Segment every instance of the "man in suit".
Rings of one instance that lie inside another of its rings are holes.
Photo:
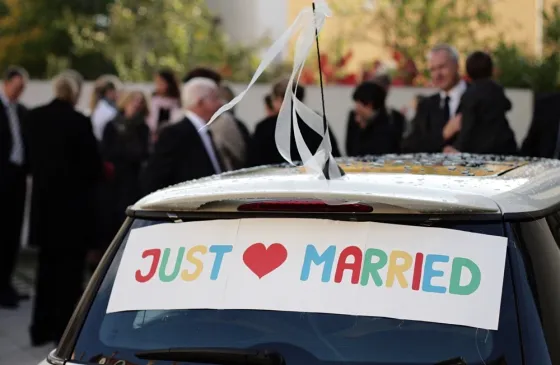
[[[39,249],[32,320],[30,331],[32,345],[37,346],[59,341],[81,295],[88,251],[96,249],[95,233],[98,228],[95,219],[95,191],[103,176],[103,165],[91,121],[74,108],[81,94],[80,77],[73,72],[67,70],[53,80],[54,99],[50,102],[33,109],[27,114],[26,123],[30,147],[29,152],[30,171],[33,177],[33,188],[31,201],[30,242]]]
[[[209,127],[218,152],[225,169],[228,171],[240,169],[246,167],[247,161],[247,151],[249,146],[250,134],[244,123],[236,117],[234,109],[230,110],[220,115],[218,119]],[[225,103],[230,102],[234,97],[233,90],[223,83],[222,75],[212,69],[204,67],[199,67],[192,69],[183,79],[184,84],[194,78],[205,78],[213,80],[220,88],[220,95]]]
[[[532,121],[530,128],[521,148],[521,153],[526,156],[535,157],[560,159],[560,92],[542,97],[536,98],[534,105]]]
[[[224,169],[209,129],[204,127],[218,109],[223,105],[223,101],[220,97],[218,85],[212,80],[207,78],[196,77],[191,79],[182,88],[182,105],[184,109],[184,115],[183,119],[164,128],[161,133],[156,144],[152,155],[141,178],[143,189],[146,194],[178,183],[221,173]]]
[[[429,54],[429,65],[432,82],[440,91],[422,100],[418,105],[416,114],[411,123],[410,131],[405,137],[402,144],[402,150],[406,153],[419,153],[456,152],[452,146],[461,128],[460,106],[461,98],[467,87],[466,82],[461,79],[459,73],[459,54],[451,45],[442,44],[434,47]]]
[[[2,215],[1,219],[3,230],[0,246],[0,307],[7,308],[17,308],[20,300],[29,298],[28,296],[19,294],[12,285],[12,275],[14,271],[19,251],[26,193],[27,158],[25,129],[22,123],[26,113],[26,108],[18,102],[25,88],[28,77],[27,73],[24,69],[17,67],[11,67],[4,73],[3,86],[0,92],[0,198],[2,204]]]

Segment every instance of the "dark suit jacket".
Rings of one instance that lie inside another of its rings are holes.
[[[522,154],[526,156],[535,157],[552,158],[555,151],[560,123],[560,92],[540,99],[535,100],[532,122],[528,133],[522,145],[521,150]]]
[[[29,135],[29,155],[30,171],[33,177],[30,243],[39,246],[49,245],[68,246],[86,248],[96,244],[94,239],[97,228],[95,221],[95,189],[103,177],[103,165],[90,120],[82,114],[75,110],[73,105],[67,102],[55,99],[50,103],[30,111],[25,121]],[[63,234],[61,234],[61,223],[63,227]]]
[[[26,191],[26,175],[28,171],[28,153],[27,148],[29,144],[27,140],[27,135],[24,121],[26,110],[22,105],[17,105],[17,111],[24,151],[24,163],[22,167],[14,165],[10,161],[13,139],[7,112],[2,101],[0,101],[0,200],[6,213],[12,216],[10,220],[5,220],[6,230],[3,240],[6,244],[10,244],[12,239],[17,241],[21,227],[21,220],[23,219]],[[2,244],[0,241],[0,248]]]
[[[287,163],[278,151],[275,141],[275,133],[277,116],[271,116],[263,120],[257,124],[249,149],[248,164],[251,167],[265,165]],[[305,123],[300,121],[299,126],[302,136],[312,155],[316,152],[323,139],[319,135]],[[294,132],[292,128],[291,133],[291,151],[290,151],[292,162],[301,161],[296,145]],[[340,157],[340,153],[336,139],[330,127],[329,132],[332,149],[332,153],[333,157]]]
[[[186,181],[214,175],[216,173],[211,160],[205,148],[202,140],[198,132],[190,120],[185,117],[184,119],[163,129],[155,145],[153,153],[149,160],[145,169],[142,174],[141,183],[144,194],[148,194],[157,190]],[[214,147],[218,160],[220,159],[219,154]]]
[[[251,139],[251,135],[245,123],[239,119],[238,119],[236,115],[233,115],[235,121],[242,135],[246,146],[249,146],[250,144]]]
[[[107,241],[113,238],[122,224],[126,216],[125,212],[128,206],[134,203],[143,196],[139,184],[139,176],[142,168],[149,155],[150,130],[142,116],[128,119],[123,115],[119,115],[105,126],[101,145],[101,151],[103,158],[114,166],[114,175],[112,179],[104,184],[101,194],[105,201],[104,216],[107,226]]]
[[[360,129],[353,134],[353,139],[350,143],[351,147],[351,152],[347,155],[354,157],[395,153],[399,153],[400,149],[400,141],[399,128],[391,120],[389,112],[384,111],[379,113],[370,120],[368,124],[364,129]]]
[[[517,145],[514,133],[509,124],[506,114],[512,107],[510,100],[506,96],[503,88],[491,79],[474,81],[461,98],[461,108],[462,120],[461,128],[454,146],[458,151],[470,153],[485,154],[498,154],[513,155],[517,154]]]
[[[351,110],[348,115],[346,141],[346,152],[347,156],[361,156],[360,152],[355,145],[358,137],[362,132],[361,130],[355,121],[355,114],[354,110]],[[398,153],[400,150],[400,144],[403,137],[406,126],[406,119],[403,114],[396,110],[390,108],[388,118],[389,123],[392,127],[392,130],[399,142],[398,145],[398,151],[393,153]],[[388,139],[392,142],[393,135]]]
[[[0,171],[2,171],[5,166],[10,163],[9,161],[12,149],[12,134],[8,114],[3,102],[0,101]],[[25,160],[24,167],[27,167],[28,155],[28,145],[25,121],[27,110],[23,105],[19,104],[18,103],[17,108],[18,119],[20,124],[20,129],[24,146],[24,156]]]
[[[442,152],[445,146],[453,144],[454,140],[444,141],[442,133],[445,125],[448,121],[444,117],[444,112],[441,106],[441,98],[439,92],[423,99],[418,104],[416,114],[411,123],[410,128],[410,132],[404,139],[402,143],[402,151],[405,153],[438,153]],[[460,113],[460,105],[457,113]]]

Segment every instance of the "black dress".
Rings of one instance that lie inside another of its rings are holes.
[[[139,178],[142,167],[148,158],[150,130],[143,118],[139,117],[128,119],[120,115],[106,125],[103,135],[101,151],[105,161],[111,163],[114,167],[114,175],[112,180],[108,182],[104,190],[107,212],[106,219],[109,237],[115,236],[126,216],[126,209],[142,197],[139,182]]]

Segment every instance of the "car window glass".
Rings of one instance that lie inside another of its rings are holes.
[[[539,312],[541,325],[544,332],[551,359],[555,363],[560,361],[560,316],[558,309],[560,302],[560,287],[558,283],[558,277],[560,277],[560,262],[559,229],[558,222],[560,216],[556,213],[544,218],[532,221],[513,223],[516,245],[522,255],[527,277]]]
[[[372,364],[430,364],[457,356],[463,356],[469,364],[495,364],[522,365],[521,358],[515,299],[512,283],[510,262],[506,260],[499,331],[491,331],[461,326],[386,318],[313,313],[248,310],[203,310],[135,311],[105,314],[113,282],[127,238],[126,237],[111,265],[89,312],[75,347],[74,360],[83,363],[99,363],[99,359],[111,357],[124,360],[131,364],[148,364],[134,355],[138,351],[160,348],[189,347],[226,347],[268,349],[273,348],[283,353],[288,364],[323,365]],[[450,225],[450,228],[485,234],[503,235],[503,227],[501,223],[476,224],[470,223]],[[132,228],[162,223],[136,220]]]
[[[539,311],[537,309],[536,301],[534,295],[534,288],[530,286],[534,280],[534,276],[530,271],[526,269],[526,263],[530,261],[523,252],[521,243],[514,234],[510,224],[507,228],[509,238],[514,240],[510,252],[511,262],[516,295],[519,313],[524,313],[520,317],[519,324],[524,350],[525,359],[528,364],[537,364],[548,365],[552,364],[544,334]]]

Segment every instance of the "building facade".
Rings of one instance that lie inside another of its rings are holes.
[[[268,38],[274,40],[280,36],[285,30],[289,22],[288,15],[288,8],[286,0],[207,0],[208,7],[219,17],[226,32],[229,35],[231,42],[239,44],[252,45],[264,38]]]
[[[230,36],[232,42],[247,44],[253,44],[264,37],[274,40],[278,38],[293,21],[302,8],[311,4],[313,0],[206,0],[209,6],[221,19],[225,30]],[[493,26],[481,31],[481,35],[496,39],[501,35],[507,42],[512,42],[523,48],[529,54],[540,55],[542,51],[542,26],[543,22],[542,11],[550,10],[554,4],[560,4],[560,0],[492,0],[492,12],[494,20]],[[377,59],[390,60],[390,51],[384,47],[383,42],[379,29],[373,27],[368,30],[367,41],[350,37],[345,37],[343,43],[345,48],[352,49],[354,56],[349,68],[357,68],[364,63]],[[356,21],[351,16],[340,16],[329,18],[322,34],[322,41],[327,49],[340,35],[353,32]],[[375,5],[377,0],[327,0],[330,4],[349,9],[359,18],[372,16],[371,12],[375,12]],[[291,53],[289,49],[283,54],[284,58]]]

